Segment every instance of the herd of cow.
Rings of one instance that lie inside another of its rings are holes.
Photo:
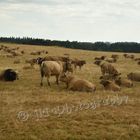
[[[81,91],[94,92],[96,89],[96,85],[84,79],[78,78],[79,77],[73,75],[74,70],[78,67],[77,66],[81,69],[83,65],[87,65],[85,60],[74,59],[70,59],[69,54],[63,54],[66,56],[53,56],[39,57],[27,60],[25,60],[25,63],[29,63],[31,65],[30,68],[34,68],[34,64],[38,64],[40,68],[41,78],[41,82],[40,84],[42,87],[43,83],[43,78],[46,77],[48,85],[51,86],[50,82],[49,80],[51,76],[55,76],[56,78],[56,83],[59,84],[59,81],[66,83],[66,85],[67,89],[75,91]],[[140,71],[128,73],[127,78],[123,78],[121,77],[121,73],[116,69],[112,63],[116,63],[119,59],[119,55],[115,54],[114,54],[110,57],[103,56],[99,57],[95,57],[95,62],[93,63],[100,67],[102,74],[102,76],[100,76],[100,84],[102,84],[103,85],[105,90],[117,91],[121,91],[121,86],[131,88],[133,85],[133,81],[139,81],[140,83]],[[5,69],[7,70],[3,70],[0,74],[0,80],[7,81],[13,81],[17,79],[18,79],[18,73],[12,69]],[[22,55],[24,55],[25,51],[19,51],[19,47],[15,48],[10,48],[6,46],[2,45],[1,44],[0,51],[4,51],[8,53],[7,57],[14,57]],[[132,59],[138,63],[140,66],[140,58],[135,58],[135,56],[131,54],[126,54],[122,55],[127,59],[128,58]],[[48,51],[38,51],[30,53],[30,55],[40,55],[41,53],[48,54]],[[14,64],[16,64],[20,63],[20,60],[16,60],[15,59]],[[24,67],[25,69],[29,67]]]

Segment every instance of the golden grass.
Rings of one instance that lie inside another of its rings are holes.
[[[19,80],[12,83],[10,82],[0,82],[0,140],[72,140],[90,139],[91,140],[138,140],[140,139],[140,83],[134,82],[134,88],[122,88],[121,92],[114,93],[108,91],[104,91],[103,87],[99,83],[99,77],[101,76],[101,72],[99,67],[93,64],[94,57],[104,55],[111,56],[112,53],[106,52],[99,52],[79,50],[70,49],[55,47],[49,47],[13,44],[7,44],[3,44],[10,47],[20,47],[20,50],[25,50],[25,54],[22,56],[14,58],[9,58],[5,57],[3,52],[0,52],[0,70],[7,68],[13,68],[19,70]],[[55,83],[55,79],[51,77],[51,87],[48,87],[45,78],[44,81],[44,86],[40,88],[40,73],[39,68],[36,64],[35,69],[23,69],[24,66],[28,66],[25,63],[25,59],[37,57],[38,56],[31,56],[30,52],[37,50],[46,50],[50,53],[47,55],[54,55],[61,56],[66,53],[69,53],[71,58],[85,59],[87,63],[80,72],[78,69],[74,74],[79,77],[84,78],[96,84],[97,86],[97,91],[94,93],[84,93],[68,91],[63,83],[58,86]],[[123,58],[122,55],[124,53],[117,53],[120,57],[119,61],[115,65],[122,74],[124,78],[130,71],[140,70],[140,66],[132,60]],[[115,98],[118,96],[120,100],[123,96],[128,96],[128,102],[124,102],[119,105],[115,104],[105,105],[101,102],[99,106],[94,109],[87,106],[89,102],[107,99],[108,97],[111,99]],[[23,121],[23,117],[18,118],[18,112],[23,111],[30,115],[27,120]],[[17,59],[20,59],[22,63],[18,64],[12,63]],[[61,115],[57,113],[57,107],[60,107],[60,111]],[[50,112],[49,117],[46,110],[48,108]],[[82,104],[82,108],[78,106],[82,103],[86,103],[87,105]],[[134,54],[138,57],[140,57],[140,54]],[[69,110],[63,110],[67,106]],[[76,107],[79,107],[77,110],[76,111]]]

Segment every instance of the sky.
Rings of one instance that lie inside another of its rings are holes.
[[[115,42],[119,41],[140,42],[140,0],[0,0],[0,37],[8,37],[12,36],[17,37],[28,37],[48,39],[55,40],[68,40],[73,41],[94,42],[98,41]]]

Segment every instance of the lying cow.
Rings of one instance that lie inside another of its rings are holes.
[[[126,79],[119,77],[116,81],[115,79],[115,83],[120,86],[128,87],[129,88],[133,86],[133,82],[131,80],[127,79]]]
[[[140,81],[140,71],[136,72],[132,72],[127,75],[128,79],[132,80],[133,81]]]
[[[18,73],[12,69],[5,69],[7,70],[3,70],[0,74],[0,80],[5,81],[13,81],[18,79]]]
[[[104,86],[105,90],[116,91],[120,91],[121,89],[115,82],[107,80],[101,80],[100,84],[102,84]]]
[[[95,92],[96,88],[96,86],[90,82],[86,80],[75,77],[76,76],[69,75],[63,74],[65,75],[61,75],[60,80],[61,81],[66,83],[67,87],[69,90],[78,91],[93,92]]]

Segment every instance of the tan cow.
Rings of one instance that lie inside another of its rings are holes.
[[[107,80],[101,80],[100,84],[102,84],[104,86],[105,90],[116,91],[120,91],[121,89],[115,82]]]
[[[76,76],[69,75],[63,74],[62,76],[61,74],[60,81],[61,81],[66,83],[67,87],[69,90],[78,91],[93,92],[95,92],[96,88],[96,86],[92,83],[84,79],[77,78]]]

